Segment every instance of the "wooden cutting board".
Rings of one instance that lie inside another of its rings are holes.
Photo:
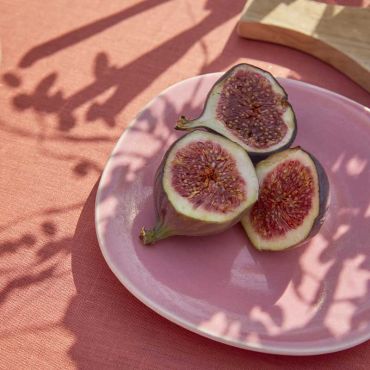
[[[272,42],[295,48],[313,55],[332,65],[370,92],[370,8],[362,8],[327,4],[308,0],[248,0],[237,28],[238,34],[247,38]]]

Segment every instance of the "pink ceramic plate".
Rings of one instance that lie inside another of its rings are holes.
[[[141,226],[152,226],[155,220],[152,192],[155,172],[167,148],[181,134],[173,129],[176,119],[182,114],[195,117],[200,112],[208,90],[221,74],[209,74],[184,81],[171,87],[149,103],[120,138],[102,175],[96,201],[96,228],[101,250],[109,266],[124,286],[145,304],[164,317],[194,332],[227,344],[256,351],[280,354],[305,355],[333,352],[356,345],[370,338],[370,294],[369,289],[370,271],[370,173],[369,169],[370,151],[369,111],[364,107],[332,92],[293,80],[280,80],[288,93],[298,119],[298,135],[294,144],[299,145],[311,152],[319,159],[327,171],[331,186],[331,203],[328,217],[319,235],[302,247],[279,253],[261,253],[252,248],[239,225],[217,236],[205,237],[174,237],[150,247],[144,247],[138,237]]]

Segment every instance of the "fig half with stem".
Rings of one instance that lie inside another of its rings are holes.
[[[320,163],[310,154],[299,147],[295,147],[272,155],[257,164],[256,171],[260,186],[259,199],[248,211],[242,219],[242,224],[252,244],[259,250],[281,250],[301,244],[317,234],[324,220],[328,205],[329,191],[329,182],[324,170]]]
[[[152,244],[162,239],[175,235],[183,235],[196,236],[214,234],[224,230],[239,222],[249,206],[255,202],[258,196],[258,180],[252,163],[247,153],[238,145],[218,135],[204,131],[196,130],[178,139],[169,149],[165,155],[157,172],[155,181],[154,194],[157,219],[155,226],[151,229],[142,228],[140,236],[144,244]]]
[[[288,148],[295,139],[297,128],[295,114],[288,100],[287,94],[283,88],[270,73],[254,66],[243,63],[235,66],[225,73],[213,86],[209,92],[202,112],[198,118],[190,120],[181,115],[175,128],[179,130],[189,130],[201,127],[214,131],[239,144],[255,159],[261,159],[275,152]]]

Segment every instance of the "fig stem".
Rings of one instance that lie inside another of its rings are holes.
[[[152,229],[145,229],[143,226],[142,228],[139,236],[142,241],[144,245],[151,245],[162,239],[164,239],[170,236],[171,235],[170,231],[162,227],[162,225],[158,225],[160,226],[156,226]]]
[[[176,124],[175,129],[178,130],[185,130],[189,129],[188,125],[190,121],[186,119],[186,117],[182,115],[177,121]]]

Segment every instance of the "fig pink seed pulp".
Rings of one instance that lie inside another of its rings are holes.
[[[267,148],[280,142],[287,132],[287,126],[283,120],[282,116],[286,108],[286,102],[284,98],[273,91],[270,83],[267,78],[255,72],[245,71],[238,71],[236,74],[228,78],[224,83],[216,110],[218,119],[241,140],[249,146],[257,148]]]
[[[274,237],[283,235],[288,231],[296,228],[301,225],[312,207],[312,198],[314,191],[314,180],[311,170],[296,160],[291,160],[283,163],[278,166],[270,173],[265,178],[260,189],[259,199],[254,205],[251,211],[251,221],[254,228],[262,238],[268,239]]]
[[[175,189],[181,196],[186,198],[196,207],[201,207],[208,211],[213,211],[226,213],[235,209],[246,199],[245,186],[245,182],[240,175],[233,157],[223,148],[218,144],[211,141],[203,142],[192,142],[177,152],[172,163],[172,184]]]

